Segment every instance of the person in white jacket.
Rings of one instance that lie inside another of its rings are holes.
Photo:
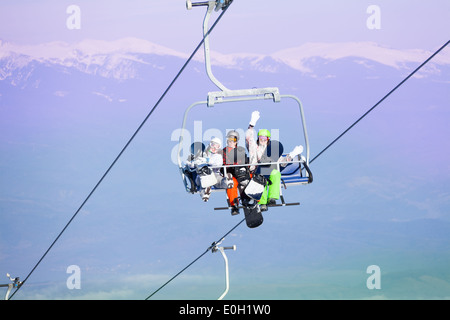
[[[262,129],[258,131],[257,139],[255,136],[256,133],[254,128],[260,117],[260,111],[254,111],[252,113],[250,122],[246,134],[246,144],[249,154],[250,164],[273,162],[273,159],[267,156],[267,150],[271,143],[271,135],[270,131],[266,129]],[[280,170],[274,169],[271,172],[269,177],[266,177],[268,180],[259,202],[262,211],[267,211],[267,204],[275,204],[277,199],[280,197],[281,177]],[[288,162],[293,160],[296,156],[301,154],[304,148],[300,145],[294,148],[286,157],[281,156],[275,161],[280,162]],[[250,169],[253,173],[257,166],[251,166]]]
[[[208,202],[211,192],[211,187],[222,188],[226,189],[228,186],[228,181],[220,172],[220,168],[214,168],[223,164],[223,160],[222,141],[216,137],[211,139],[210,143],[206,149],[195,157],[188,165],[192,168],[196,167],[197,176],[195,179],[196,184],[201,187],[200,192],[201,197],[204,202]]]

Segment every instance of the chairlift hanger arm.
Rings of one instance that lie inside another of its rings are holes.
[[[219,247],[218,245],[222,243],[222,241],[226,238],[222,238],[220,241],[216,242],[213,243],[210,248],[213,253],[220,251],[224,260],[225,264],[225,278],[226,286],[225,290],[222,294],[217,300],[221,300],[225,297],[229,290],[229,272],[228,261],[227,257],[225,253],[225,250],[236,250],[236,245],[234,245],[230,247]]]
[[[6,275],[9,279],[12,282],[8,284],[0,284],[0,287],[6,287],[8,288],[6,293],[5,296],[4,300],[9,300],[9,296],[13,288],[20,288],[23,282],[21,282],[19,277],[14,278],[9,275],[11,274],[7,273]]]
[[[229,90],[213,75],[211,67],[210,55],[209,32],[208,34],[209,26],[209,22],[212,12],[215,8],[217,12],[220,9],[224,10],[231,4],[232,0],[222,0],[202,2],[193,3],[189,0],[185,3],[188,10],[195,6],[208,6],[204,19],[203,24],[204,47],[205,65],[207,74],[210,79],[221,91]]]

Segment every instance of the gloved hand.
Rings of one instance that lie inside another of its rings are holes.
[[[260,112],[258,111],[253,111],[251,115],[251,119],[249,124],[254,127],[256,124],[256,123],[260,117]]]
[[[300,155],[303,151],[303,146],[299,145],[300,146],[296,146],[289,154],[289,156],[292,160],[293,158],[294,160],[295,156]]]

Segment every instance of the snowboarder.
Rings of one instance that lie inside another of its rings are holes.
[[[188,164],[191,169],[195,168],[196,177],[195,178],[195,184],[200,188],[200,195],[203,201],[208,202],[213,186],[217,188],[227,188],[227,179],[223,177],[220,171],[220,168],[213,168],[222,165],[223,157],[221,148],[222,144],[222,140],[214,136],[211,140],[207,148],[203,151],[198,151],[195,155],[191,155],[191,158]]]
[[[271,135],[270,131],[266,129],[262,129],[258,131],[257,140],[255,138],[255,132],[254,128],[260,117],[260,111],[254,111],[252,113],[250,122],[246,134],[246,144],[249,154],[250,163],[287,162],[292,161],[296,156],[302,154],[303,148],[301,145],[297,146],[285,157],[280,156],[282,152],[282,148],[280,143],[276,146],[271,145]],[[264,190],[259,201],[261,211],[266,211],[268,203],[270,205],[276,204],[276,200],[278,200],[280,196],[280,191],[281,175],[280,171],[274,168],[271,171],[269,176],[266,176],[267,182]],[[275,152],[271,150],[271,155],[267,155],[269,149],[279,149],[279,153]],[[255,172],[257,168],[254,166],[250,167],[251,172]],[[277,158],[273,158],[275,154]]]
[[[236,215],[239,214],[239,207],[238,189],[242,200],[247,198],[244,192],[245,187],[248,183],[250,179],[248,167],[244,166],[241,167],[237,166],[235,167],[228,167],[226,171],[227,175],[226,177],[230,183],[229,184],[229,188],[226,190],[232,215]],[[238,146],[239,134],[236,130],[230,130],[227,135],[227,145],[223,150],[223,165],[239,165],[248,163],[248,159],[245,148]]]

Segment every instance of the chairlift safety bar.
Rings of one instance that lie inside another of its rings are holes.
[[[232,164],[217,166],[208,166],[212,169],[224,169],[224,177],[227,173],[227,168],[248,166],[247,167],[255,166],[277,165],[277,170],[281,172],[280,164],[292,164],[296,163],[303,164],[304,168],[306,172],[306,177],[300,180],[298,178],[294,178],[283,176],[282,177],[283,183],[285,186],[287,182],[287,184],[292,185],[297,185],[308,184],[312,182],[313,177],[309,167],[304,160],[294,160],[290,161],[278,162],[256,163],[257,164],[251,163],[232,165]],[[180,173],[182,177],[185,188],[187,192],[191,192],[187,182],[183,167],[180,167]],[[212,188],[213,192],[226,190],[224,189],[220,189]]]

